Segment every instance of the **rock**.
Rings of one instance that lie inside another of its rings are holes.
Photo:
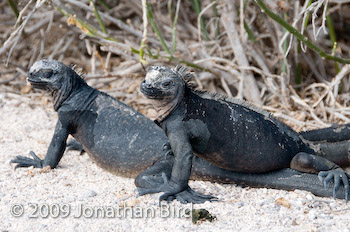
[[[131,198],[133,199],[127,199],[129,200],[122,201],[119,203],[119,207],[134,207],[140,203],[140,200],[136,198]]]
[[[20,93],[26,94],[30,93],[32,89],[30,85],[26,85],[22,87],[20,91],[22,92]]]
[[[283,206],[287,208],[291,208],[291,204],[284,198],[282,197],[275,200],[276,204]]]
[[[240,208],[244,206],[244,202],[237,202],[236,205],[237,208]]]
[[[317,219],[317,212],[314,210],[310,210],[308,214],[308,218],[311,220]]]
[[[70,203],[75,202],[75,197],[73,196],[69,196],[65,198],[66,203]]]
[[[98,194],[94,191],[92,190],[86,190],[82,195],[81,197],[83,198],[87,198],[94,197]]]
[[[314,197],[310,194],[307,194],[306,197],[306,199],[310,201],[313,200]]]

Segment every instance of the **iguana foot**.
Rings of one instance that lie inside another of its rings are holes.
[[[162,173],[162,178],[163,182],[161,183],[156,180],[152,178],[144,177],[153,185],[157,185],[157,187],[151,189],[145,188],[137,188],[138,192],[138,196],[140,196],[153,193],[164,192],[159,198],[159,205],[162,200],[166,200],[169,202],[175,199],[179,201],[184,204],[187,203],[197,203],[195,204],[203,203],[206,201],[214,201],[218,199],[212,196],[208,195],[202,194],[191,189],[188,185],[183,187],[180,185],[172,181],[168,181],[167,177],[166,177],[165,173]]]
[[[325,188],[327,188],[330,181],[333,180],[334,182],[333,193],[333,197],[335,200],[336,196],[336,193],[340,185],[340,181],[342,181],[344,186],[345,193],[345,197],[346,203],[348,200],[350,191],[349,188],[349,180],[347,175],[343,170],[339,168],[339,169],[330,170],[326,171],[320,171],[318,175],[319,179],[323,182]]]
[[[163,172],[161,177],[157,176],[151,176],[153,177],[147,176],[145,176],[142,178],[148,182],[150,186],[154,186],[155,187],[147,188],[138,188],[138,195],[140,196],[153,193],[163,192],[168,193],[173,192],[174,194],[180,192],[186,188],[186,186],[182,187],[177,184],[173,182],[169,182],[167,177],[165,173]]]
[[[189,203],[199,204],[203,203],[207,201],[216,201],[219,199],[215,197],[210,195],[206,195],[199,192],[197,192],[193,190],[188,186],[184,191],[178,193],[173,196],[168,197],[167,201],[169,202],[175,199],[177,199],[180,203],[184,204]]]
[[[190,203],[199,204],[203,203],[207,201],[215,201],[219,200],[215,197],[210,195],[206,195],[195,191],[193,190],[188,186],[186,189],[178,193],[171,195],[170,193],[170,195],[166,193],[160,196],[159,200],[159,204],[162,200],[167,200],[168,203],[176,199],[177,200],[181,203],[183,204]],[[158,188],[155,189],[137,188],[138,193],[137,196],[140,196],[148,194],[161,192],[163,191]]]
[[[71,139],[67,142],[66,147],[66,151],[70,151],[71,150],[76,151],[80,151],[80,155],[84,155],[82,154],[86,152],[85,151],[81,144],[76,140],[75,139]]]
[[[163,172],[161,176],[157,175],[147,176],[143,176],[142,179],[145,179],[143,180],[147,181],[147,187],[144,188],[145,189],[156,188],[164,183]],[[146,192],[145,194],[141,194],[143,195],[147,194]],[[141,189],[142,189],[142,188],[138,188]]]
[[[20,155],[15,157],[15,158],[10,161],[10,163],[17,163],[17,165],[15,167],[15,169],[23,167],[28,167],[32,166],[36,168],[42,168],[43,166],[43,160],[42,160],[32,151],[29,152],[29,153],[33,158],[34,159],[26,157]]]

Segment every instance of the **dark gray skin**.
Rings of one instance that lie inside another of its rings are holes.
[[[337,142],[343,140],[350,140],[350,124],[347,124],[343,125],[337,125],[327,128],[319,129],[317,130],[307,131],[299,133],[301,136],[307,140],[312,141]]]
[[[268,113],[254,107],[245,102],[211,95],[205,92],[195,92],[189,87],[184,79],[189,79],[191,75],[183,68],[172,69],[167,67],[153,66],[148,71],[145,79],[141,85],[141,91],[152,103],[159,114],[158,122],[165,132],[169,139],[171,147],[175,156],[175,160],[172,170],[170,180],[164,178],[164,182],[154,189],[144,189],[139,193],[144,194],[155,192],[164,192],[160,199],[174,198],[174,194],[182,191],[188,187],[188,181],[190,177],[193,157],[199,157],[225,170],[242,173],[265,173],[281,169],[290,168],[301,172],[318,174],[325,186],[332,180],[334,181],[333,196],[335,197],[337,191],[340,186],[344,186],[346,199],[348,199],[349,191],[349,181],[347,175],[340,166],[346,166],[350,164],[349,152],[350,142],[346,141],[334,143],[308,141],[283,123],[273,117]],[[312,140],[324,139],[321,135],[315,136],[311,133],[304,133],[304,137],[310,136]],[[329,135],[333,135],[337,131],[328,131]],[[346,133],[342,136],[348,138]]]
[[[37,168],[49,167],[56,168],[66,148],[66,140],[69,133],[81,144],[75,142],[71,143],[70,149],[84,149],[97,164],[104,169],[120,176],[136,178],[134,183],[142,190],[147,189],[154,190],[164,179],[169,179],[174,162],[174,158],[163,145],[169,142],[162,129],[150,120],[131,108],[106,94],[90,87],[86,83],[74,70],[58,61],[41,60],[35,63],[28,73],[28,80],[34,89],[43,89],[53,96],[54,109],[58,112],[58,120],[55,131],[44,160],[37,157],[34,152],[30,152],[33,158],[17,156],[11,162],[17,164],[15,168],[33,166]],[[237,173],[220,168],[196,156],[193,161],[193,165],[191,178],[195,180],[205,180],[222,183],[234,183],[254,187],[265,187],[289,190],[300,189],[308,190],[319,196],[333,196],[332,188],[323,188],[316,175],[301,173],[288,169],[259,174],[253,174]],[[178,193],[173,197],[184,203],[188,202],[201,203],[212,198],[195,192],[188,187],[185,191]],[[341,185],[336,197],[345,198],[343,186]]]
[[[167,153],[163,150],[162,145],[168,143],[167,139],[160,128],[150,120],[125,104],[118,101],[114,98],[87,85],[85,81],[72,69],[60,62],[53,60],[42,60],[35,63],[31,68],[28,74],[28,80],[33,88],[38,89],[43,89],[52,95],[54,107],[58,114],[58,119],[53,137],[44,160],[27,158],[19,156],[12,160],[13,163],[17,163],[16,167],[24,167],[33,166],[39,168],[47,166],[55,168],[59,162],[66,148],[66,141],[69,133],[82,145],[84,149],[99,166],[106,170],[121,176],[130,177],[134,177],[142,171],[149,167],[161,158]]]
[[[60,62],[53,60],[40,60],[33,65],[28,74],[28,80],[33,88],[45,90],[52,95],[54,107],[58,114],[58,119],[53,137],[43,161],[34,152],[30,151],[31,158],[19,155],[10,161],[17,164],[15,168],[32,166],[36,168],[41,168],[45,167],[56,168],[65,151],[67,138],[69,134],[74,137],[89,155],[99,167],[122,177],[136,177],[136,186],[147,188],[143,183],[147,178],[143,178],[143,173],[137,176],[141,172],[151,168],[145,172],[148,176],[151,170],[161,171],[158,167],[171,169],[173,158],[168,154],[172,152],[167,148],[168,140],[160,127],[150,120],[130,107],[112,97],[89,86],[74,70]],[[188,188],[177,197],[183,201],[203,202],[209,200],[207,196],[191,193],[195,191]],[[150,176],[156,178],[157,174]]]

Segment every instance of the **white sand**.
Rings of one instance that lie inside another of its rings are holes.
[[[212,231],[216,230],[227,231],[350,231],[350,209],[344,200],[334,200],[330,198],[320,198],[304,191],[289,192],[280,190],[244,188],[233,185],[222,185],[198,181],[189,183],[194,189],[220,197],[218,202],[194,205],[194,208],[205,208],[217,217],[216,221],[193,224],[189,218],[165,217],[168,211],[157,206],[159,194],[136,198],[134,192],[135,188],[133,180],[116,176],[106,172],[96,166],[86,154],[81,156],[76,152],[69,152],[64,155],[57,169],[42,174],[38,169],[19,169],[15,171],[9,162],[15,155],[27,155],[30,149],[43,158],[52,136],[57,116],[50,104],[46,106],[40,105],[30,106],[17,100],[10,100],[0,93],[0,166],[1,170],[0,179],[0,231],[87,231],[158,231],[168,230],[173,231],[192,231],[197,230]],[[151,218],[131,218],[130,211],[132,209],[135,217],[141,217],[141,211],[148,208],[155,211],[155,216]],[[191,206],[173,202],[168,206],[175,210],[183,210]],[[117,206],[124,204],[135,207],[129,209],[127,217],[123,216],[123,208],[117,213]],[[98,207],[103,207],[106,213],[103,217],[90,214]],[[85,207],[85,215],[78,217],[77,208],[80,206]],[[23,215],[17,218],[11,214],[11,209],[16,213],[23,209]],[[51,209],[49,216],[45,219],[47,207]],[[111,215],[112,207],[115,211],[115,216]],[[37,205],[38,211],[32,213]],[[38,209],[42,211],[41,216]]]

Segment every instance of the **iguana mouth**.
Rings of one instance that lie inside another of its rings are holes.
[[[166,96],[170,95],[165,92],[156,88],[151,87],[144,82],[142,82],[140,88],[141,93],[143,93],[147,98],[154,99],[158,99],[168,97]]]
[[[145,90],[141,88],[141,92],[148,98],[153,99],[159,98],[157,99],[162,98],[164,98],[164,96],[162,92],[162,91],[157,90],[153,89],[150,90],[150,89]]]
[[[27,78],[27,80],[30,84],[32,87],[37,88],[42,88],[46,86],[47,84],[48,83],[40,80],[38,80],[31,78]]]

